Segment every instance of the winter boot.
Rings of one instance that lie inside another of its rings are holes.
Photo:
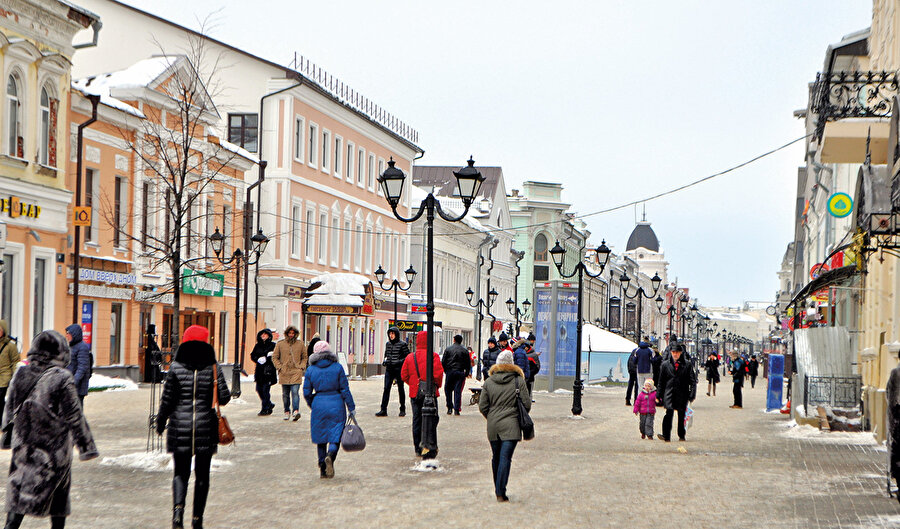
[[[387,415],[387,411],[382,409],[374,415],[377,417],[386,417]]]
[[[203,520],[202,516],[198,517],[199,516],[194,516],[192,519],[192,529],[203,529]]]
[[[404,417],[406,416],[406,412],[405,408],[401,408],[399,413],[399,417]]]
[[[330,452],[325,458],[324,462],[325,470],[324,470],[326,478],[333,478],[334,476],[333,458]]]
[[[326,478],[328,477],[326,473],[326,466],[324,462],[320,462],[318,465],[320,470],[320,478]]]
[[[19,529],[22,523],[24,518],[24,514],[9,512],[6,520],[5,529]]]
[[[184,529],[183,521],[184,515],[184,505],[175,505],[173,511],[172,529]]]

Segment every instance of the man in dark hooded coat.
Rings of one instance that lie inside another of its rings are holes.
[[[257,334],[257,341],[251,353],[251,360],[256,363],[254,374],[256,389],[261,401],[261,410],[257,415],[262,416],[272,415],[275,405],[271,400],[271,386],[277,383],[277,371],[272,361],[272,353],[275,347],[271,331],[267,329],[262,329]]]
[[[888,410],[888,423],[890,435],[890,474],[900,486],[900,365],[891,371],[886,387],[886,393]],[[895,496],[900,502],[900,493]]]
[[[392,385],[396,381],[398,389],[400,405],[399,417],[406,416],[406,409],[405,405],[406,399],[404,386],[401,376],[401,369],[405,359],[410,352],[407,343],[401,339],[399,329],[395,326],[391,326],[387,331],[388,339],[385,346],[383,365],[385,368],[384,385],[381,406],[375,416],[382,417],[387,416],[387,409]]]

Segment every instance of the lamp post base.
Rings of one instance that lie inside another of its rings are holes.
[[[573,415],[577,416],[581,415],[583,410],[582,405],[582,401],[583,383],[581,379],[576,379],[573,384],[573,400],[572,411]]]
[[[232,386],[230,392],[232,398],[239,398],[241,395],[241,385],[240,380],[242,369],[242,365],[238,363],[233,364],[232,379]]]
[[[436,397],[425,397],[421,411],[422,417],[422,443],[423,453],[430,452],[437,452],[438,448],[437,439],[437,433],[438,415],[437,402]]]

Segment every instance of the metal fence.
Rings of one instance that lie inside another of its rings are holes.
[[[808,413],[811,406],[828,406],[834,408],[859,408],[861,402],[862,378],[858,375],[851,376],[805,376],[804,403]]]

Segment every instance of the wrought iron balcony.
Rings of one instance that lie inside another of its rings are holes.
[[[826,122],[847,118],[883,118],[890,117],[893,105],[893,99],[900,91],[900,81],[896,72],[854,71],[843,71],[839,72],[817,74],[813,90],[813,104],[811,109],[818,117],[816,136],[821,138]]]

